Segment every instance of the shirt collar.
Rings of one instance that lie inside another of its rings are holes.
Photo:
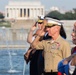
[[[47,41],[47,43],[51,43],[51,44],[55,42],[58,42],[60,40],[61,36],[59,35],[57,39],[55,40],[52,39]]]

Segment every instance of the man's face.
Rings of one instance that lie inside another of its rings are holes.
[[[38,28],[41,29],[43,25],[43,22],[38,22]]]
[[[73,31],[71,35],[72,36],[72,40],[73,44],[76,44],[76,24],[75,22],[73,29]]]
[[[57,30],[57,26],[52,26],[54,27],[46,27],[46,31],[47,31],[49,36],[54,36],[55,33],[56,35]]]

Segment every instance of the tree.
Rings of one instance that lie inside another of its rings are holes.
[[[63,14],[59,13],[61,12],[56,11],[52,11],[50,12],[45,16],[48,16],[52,18],[53,17],[55,17],[59,19],[63,19]]]
[[[74,13],[76,13],[76,8],[73,8]]]
[[[67,20],[74,20],[74,13],[73,15],[72,11],[68,11],[70,12],[66,12],[64,15],[64,18]]]
[[[0,19],[4,19],[4,16],[1,12],[0,15]]]
[[[47,16],[53,18],[55,17],[61,20],[76,20],[76,9],[73,9],[73,11],[69,11],[64,14],[61,13],[57,11],[52,11],[48,13],[45,17]],[[74,12],[73,11],[74,11]]]

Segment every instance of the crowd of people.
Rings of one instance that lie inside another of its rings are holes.
[[[41,15],[38,19],[38,21],[32,26],[30,30],[27,38],[27,42],[30,44],[30,48],[28,50],[25,54],[24,57],[27,63],[29,62],[30,64],[30,75],[76,75],[75,70],[76,62],[75,58],[76,60],[76,53],[75,55],[76,50],[76,47],[72,48],[72,49],[71,51],[71,47],[69,43],[66,39],[67,35],[66,37],[66,33],[64,29],[63,24],[60,20],[54,17],[53,18],[49,17],[45,16],[47,17],[41,17]],[[73,28],[73,31],[71,35],[72,35],[72,38],[73,44],[76,44],[76,21]]]

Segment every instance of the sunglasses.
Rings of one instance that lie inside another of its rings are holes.
[[[38,22],[38,24],[42,24],[44,22]]]

